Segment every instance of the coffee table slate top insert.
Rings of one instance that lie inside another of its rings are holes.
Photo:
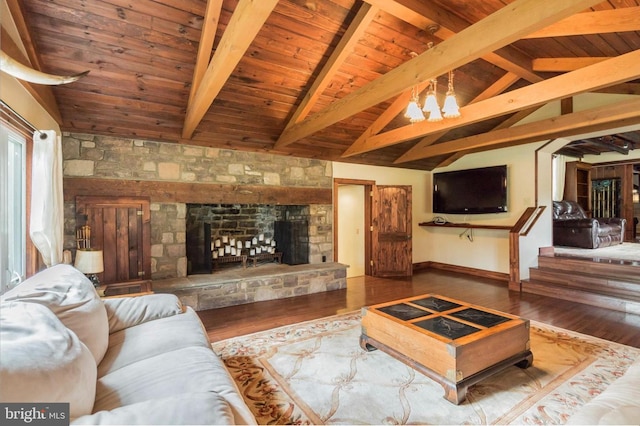
[[[442,296],[429,294],[394,301],[363,308],[360,346],[367,351],[378,349],[396,358],[441,384],[445,390],[445,398],[456,405],[465,400],[467,387],[512,365],[527,368],[532,364],[533,358],[529,344],[529,321],[515,316]]]

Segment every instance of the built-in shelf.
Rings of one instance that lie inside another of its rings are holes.
[[[511,230],[514,226],[502,225],[482,225],[466,223],[458,223],[446,222],[442,224],[431,221],[429,222],[422,222],[418,224],[419,226],[436,227],[450,227],[454,228],[477,229],[486,229],[507,230]]]

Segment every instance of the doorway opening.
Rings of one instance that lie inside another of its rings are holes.
[[[376,181],[334,178],[333,204],[334,222],[334,261],[348,265],[347,272],[347,278],[368,275],[372,275],[371,239],[372,211],[371,195]]]

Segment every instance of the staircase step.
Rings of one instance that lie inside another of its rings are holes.
[[[574,271],[555,269],[549,269],[545,267],[530,268],[530,281],[545,282],[551,283],[557,286],[580,289],[587,291],[592,291],[613,296],[617,295],[635,297],[640,297],[640,276],[636,276],[634,279],[622,278],[616,276],[598,275]]]
[[[522,280],[522,291],[528,293],[536,294],[605,308],[633,314],[640,315],[640,299],[636,298],[618,296],[614,296],[563,286],[559,286],[549,282],[541,282],[530,279]]]
[[[600,259],[597,261],[586,258],[546,255],[538,256],[538,269],[550,269],[567,271],[573,273],[579,273],[587,275],[614,277],[627,281],[640,282],[640,264],[627,261],[607,259]]]
[[[530,278],[522,281],[521,288],[523,292],[537,294],[597,306],[629,313],[640,314],[640,263],[636,262],[606,259],[594,259],[578,257],[557,256],[542,252],[538,257],[538,267],[530,268]]]

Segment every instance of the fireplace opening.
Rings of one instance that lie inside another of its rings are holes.
[[[281,253],[282,263],[291,265],[309,263],[310,244],[309,235],[309,222],[310,210],[309,206],[282,206],[258,204],[187,204],[186,235],[187,274],[207,274],[220,270],[216,266],[233,267],[246,266],[242,259],[258,257],[276,260],[280,258],[274,253]]]

